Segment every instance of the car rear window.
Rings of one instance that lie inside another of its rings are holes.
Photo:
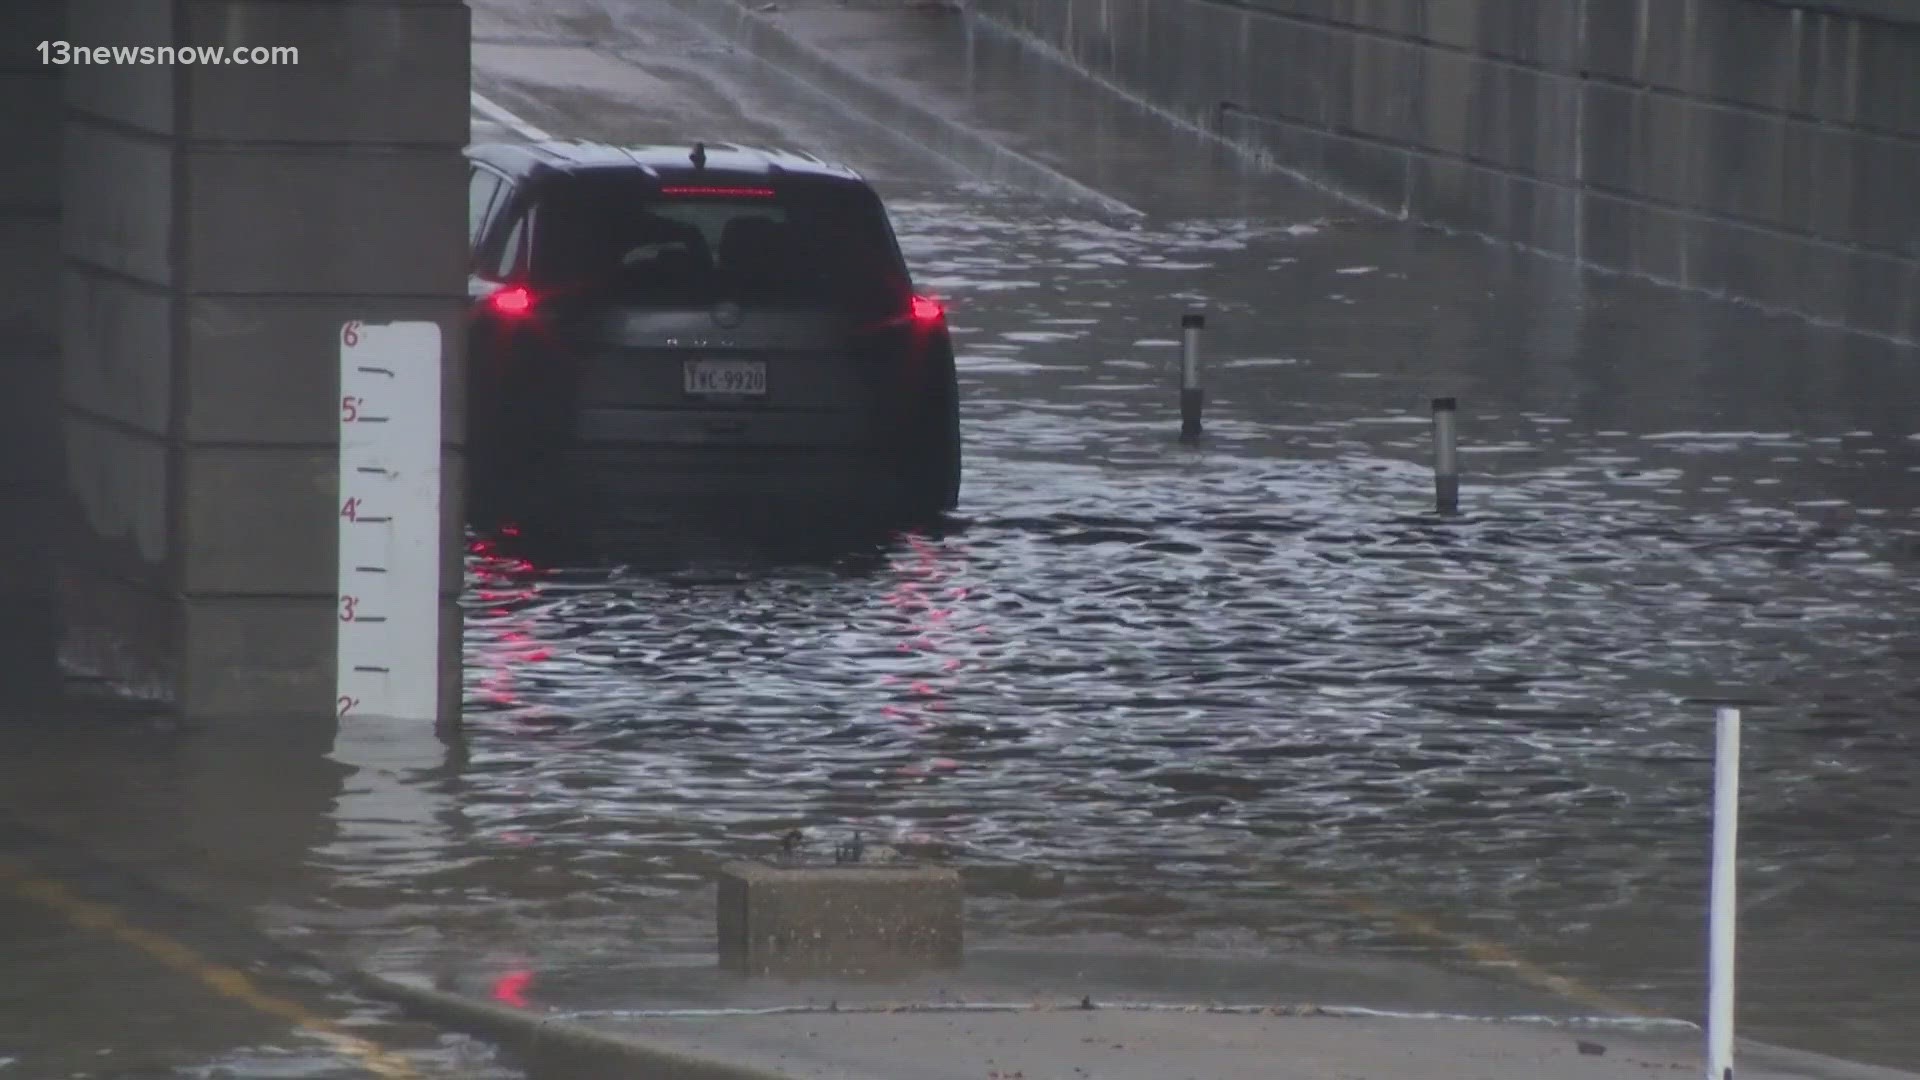
[[[867,188],[849,184],[794,181],[778,184],[720,182],[656,185],[647,178],[624,174],[572,176],[552,191],[542,211],[533,272],[543,280],[573,282],[635,302],[708,306],[723,301],[830,304],[854,314],[876,314],[904,308],[908,295],[905,269],[879,198]]]

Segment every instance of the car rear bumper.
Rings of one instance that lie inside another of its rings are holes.
[[[847,447],[873,442],[880,425],[871,410],[733,407],[657,407],[581,405],[576,412],[571,428],[574,441],[584,444],[640,444],[720,450],[749,447]]]
[[[875,449],[678,448],[623,446],[563,448],[512,464],[474,479],[501,492],[511,504],[536,503],[553,510],[600,513],[644,511],[655,506],[668,515],[689,505],[758,505],[774,508],[897,501],[914,497],[894,455]]]

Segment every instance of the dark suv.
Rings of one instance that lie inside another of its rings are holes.
[[[792,495],[818,480],[884,494],[906,509],[934,513],[956,506],[962,458],[953,352],[942,305],[915,292],[882,201],[858,173],[808,155],[720,144],[626,148],[576,142],[480,145],[470,148],[471,309],[469,382],[470,494],[476,524],[576,505],[644,503],[654,496],[750,497],[756,492]]]

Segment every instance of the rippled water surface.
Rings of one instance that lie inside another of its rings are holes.
[[[1743,1001],[1759,1036],[1893,1063],[1920,1055],[1910,1023],[1920,945],[1906,930],[1920,815],[1914,810],[1920,451],[1914,358],[1722,304],[1578,275],[1459,239],[1344,221],[1122,228],[1032,213],[1015,202],[903,195],[895,211],[923,286],[950,300],[962,352],[969,462],[962,512],[942,530],[828,545],[791,558],[764,536],[615,549],[607,565],[551,569],[474,542],[465,767],[428,785],[448,808],[424,841],[336,846],[329,858],[385,897],[465,911],[489,948],[536,956],[559,919],[660,947],[704,915],[698,891],[717,859],[759,850],[792,824],[835,835],[856,826],[951,856],[974,873],[974,914],[1000,930],[1262,935],[1293,944],[1449,954],[1442,932],[1495,940],[1552,969],[1671,1014],[1698,1014],[1713,707],[1733,702],[1748,718]],[[1173,376],[1179,313],[1208,308],[1209,440],[1198,452],[1179,448]],[[1427,398],[1458,394],[1468,484],[1459,518],[1428,515]]]

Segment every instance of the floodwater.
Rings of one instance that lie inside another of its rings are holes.
[[[520,557],[509,538],[475,537],[470,557],[465,730],[457,741],[356,774],[251,748],[170,758],[165,782],[144,750],[87,751],[126,788],[114,812],[74,799],[41,813],[198,893],[218,893],[300,947],[433,971],[578,971],[620,956],[706,950],[710,871],[801,826],[826,844],[856,829],[964,867],[973,925],[1006,935],[1097,934],[1462,960],[1470,938],[1670,1016],[1700,1014],[1713,711],[1732,703],[1746,716],[1741,983],[1743,1035],[1899,1066],[1920,1060],[1909,897],[1920,885],[1915,714],[1920,714],[1920,365],[1909,351],[1436,233],[1284,199],[1232,220],[1176,207],[1126,221],[957,180],[913,150],[784,98],[760,121],[869,168],[886,191],[921,287],[948,301],[961,355],[968,461],[961,511],[938,530],[846,538],[797,523],[780,535],[712,533],[669,521],[646,534],[608,530],[593,561],[552,567]],[[618,72],[569,67],[520,40],[475,56],[550,130],[614,139],[663,127],[658,99],[622,101]],[[1197,451],[1176,444],[1179,315],[1206,309],[1207,440]],[[1432,515],[1427,403],[1458,396],[1465,481],[1461,515]],[[462,1053],[414,1032],[421,1059],[465,1076]],[[52,791],[63,772],[45,757],[16,759]],[[331,1075],[281,1049],[283,1075]],[[139,824],[123,806],[167,807]]]
[[[1732,703],[1746,716],[1744,1014],[1753,1036],[1888,1062],[1913,1061],[1916,943],[1904,932],[1920,819],[1909,799],[1919,695],[1919,425],[1902,411],[1920,375],[1909,359],[1718,304],[1574,275],[1462,241],[1357,222],[1116,228],[951,197],[898,203],[922,282],[950,299],[962,341],[970,469],[961,517],[948,528],[784,565],[766,543],[696,560],[635,544],[623,566],[539,568],[477,541],[469,629],[468,769],[459,781],[474,834],[441,858],[527,861],[618,908],[699,886],[715,859],[758,851],[792,825],[927,846],[979,871],[974,912],[1000,931],[1246,935],[1303,947],[1450,953],[1357,903],[1407,911],[1673,1016],[1700,1012],[1713,709]],[[1173,338],[1184,303],[1210,310],[1208,445],[1179,448]],[[1428,397],[1461,397],[1465,513],[1429,515]]]

